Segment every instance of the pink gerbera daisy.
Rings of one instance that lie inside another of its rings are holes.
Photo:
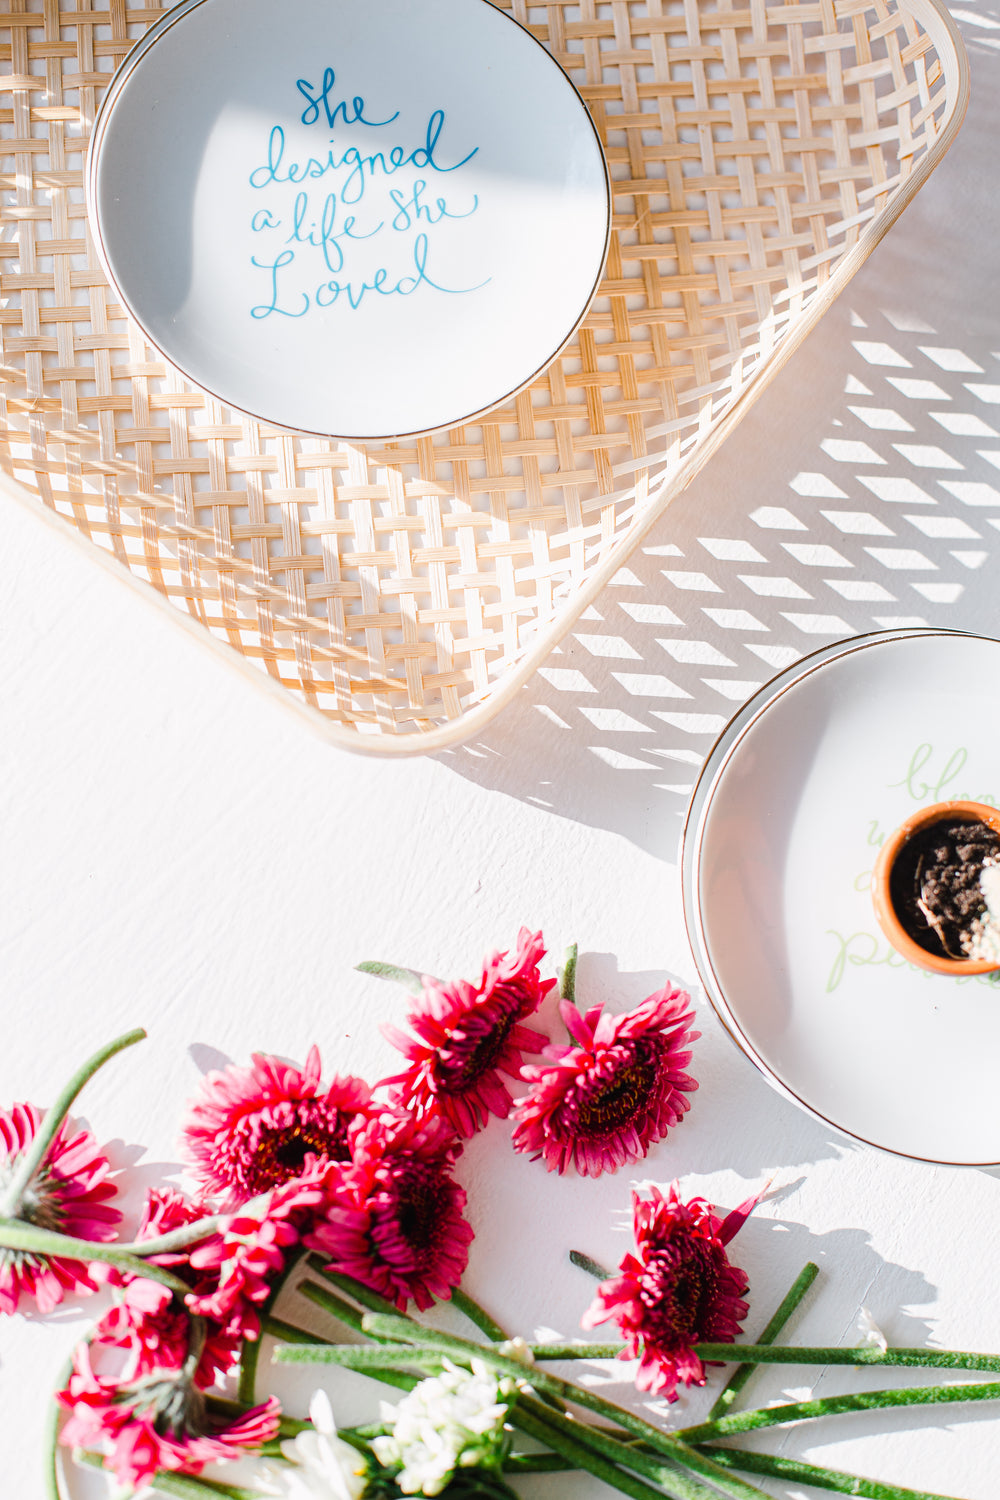
[[[231,1207],[300,1175],[309,1155],[330,1160],[344,1160],[348,1157],[347,1132],[352,1123],[368,1115],[371,1090],[359,1077],[335,1077],[327,1087],[322,1086],[320,1054],[315,1046],[310,1049],[304,1070],[269,1055],[255,1054],[249,1067],[232,1066],[206,1074],[198,1095],[191,1101],[182,1130],[182,1147],[208,1190],[224,1193]]]
[[[110,1166],[91,1133],[65,1120],[10,1216],[23,1222],[79,1239],[103,1242],[113,1240],[122,1214],[108,1203],[117,1190],[109,1180]],[[16,1312],[21,1296],[33,1298],[42,1314],[51,1311],[67,1293],[90,1293],[97,1285],[85,1262],[0,1248],[0,1313]],[[13,1176],[17,1162],[34,1139],[43,1115],[33,1104],[22,1103],[0,1113],[0,1197]]]
[[[126,1352],[123,1379],[136,1381],[159,1369],[182,1364],[187,1352],[191,1319],[176,1302],[170,1289],[146,1277],[135,1277],[121,1287],[113,1307],[107,1311],[95,1326],[94,1337],[102,1345],[113,1346]],[[236,1361],[240,1346],[236,1343],[224,1368]],[[205,1383],[212,1384],[213,1375]]]
[[[117,1288],[115,1303],[98,1322],[94,1336],[99,1345],[125,1350],[126,1361],[121,1378],[127,1381],[138,1380],[163,1369],[180,1367],[186,1358],[191,1334],[191,1316],[169,1289],[147,1277],[128,1278],[110,1267],[102,1278]],[[258,1321],[254,1307],[231,1297],[224,1319],[206,1322],[204,1342],[193,1378],[199,1388],[206,1389],[238,1361],[246,1332],[256,1333]],[[171,1188],[149,1191],[145,1213],[136,1236],[137,1240],[153,1239],[198,1221],[206,1212],[204,1205]],[[197,1246],[150,1257],[150,1263],[167,1267],[192,1287],[191,1298],[206,1301],[219,1291],[218,1266],[205,1268],[193,1262],[200,1250],[220,1240],[217,1234]]]
[[[280,1403],[274,1397],[231,1422],[211,1411],[204,1395],[184,1369],[163,1368],[144,1380],[128,1383],[96,1373],[94,1362],[102,1350],[93,1343],[77,1348],[73,1371],[58,1400],[71,1411],[59,1437],[65,1446],[100,1447],[107,1453],[107,1462],[120,1484],[140,1488],[153,1484],[157,1470],[199,1474],[206,1464],[235,1460],[276,1436],[280,1421]]]
[[[689,1044],[700,1034],[690,1029],[690,997],[680,990],[665,988],[619,1018],[594,1007],[582,1015],[568,1000],[559,1005],[561,1014],[576,1044],[547,1047],[545,1063],[525,1067],[523,1075],[531,1084],[529,1095],[517,1101],[514,1149],[544,1158],[548,1170],[563,1173],[572,1163],[582,1176],[595,1176],[641,1159],[691,1107],[685,1095],[698,1085],[684,1070],[690,1061]]]
[[[467,1138],[484,1126],[490,1113],[506,1118],[511,1106],[511,1095],[499,1074],[520,1079],[523,1052],[539,1052],[548,1041],[544,1035],[519,1024],[535,1011],[556,980],[541,980],[537,966],[545,951],[541,934],[520,929],[516,953],[496,953],[486,960],[478,986],[460,980],[448,985],[425,976],[423,994],[406,1019],[411,1035],[387,1024],[381,1028],[387,1039],[410,1059],[409,1068],[384,1082],[394,1087],[393,1098],[401,1107],[420,1113],[440,1112],[457,1134]]]
[[[303,1175],[276,1188],[228,1218],[221,1232],[191,1252],[190,1263],[195,1269],[214,1272],[215,1285],[206,1292],[192,1294],[185,1300],[190,1311],[227,1325],[237,1317],[243,1337],[257,1338],[260,1324],[255,1310],[270,1296],[272,1280],[283,1270],[287,1253],[313,1225],[330,1199],[331,1179],[339,1180],[341,1169],[337,1164],[311,1161]]]
[[[305,1240],[307,1246],[331,1257],[331,1267],[390,1298],[402,1311],[411,1297],[423,1311],[437,1299],[447,1299],[465,1271],[473,1231],[462,1215],[467,1196],[449,1171],[460,1147],[442,1119],[432,1116],[423,1121],[383,1116],[358,1129],[353,1140],[353,1165],[342,1168],[336,1194],[326,1216]]]
[[[589,1329],[613,1319],[627,1340],[621,1358],[641,1358],[635,1385],[641,1389],[676,1401],[678,1383],[704,1385],[705,1369],[693,1346],[700,1342],[733,1342],[749,1307],[743,1297],[749,1285],[745,1272],[729,1262],[726,1247],[759,1199],[750,1199],[721,1221],[707,1202],[699,1197],[682,1203],[675,1181],[666,1198],[653,1186],[647,1199],[633,1193],[634,1229],[638,1256],[626,1255],[617,1276],[601,1283],[594,1302],[581,1321]]]

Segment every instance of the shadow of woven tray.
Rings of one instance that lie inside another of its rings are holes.
[[[967,61],[953,24],[933,0],[824,0],[815,4],[700,5],[694,0],[511,0],[505,7],[554,53],[587,102],[604,142],[614,186],[614,233],[604,282],[577,339],[533,386],[481,424],[410,442],[360,445],[302,437],[237,415],[190,384],[143,341],[106,284],[88,236],[82,181],[88,135],[111,74],[162,9],[114,0],[75,12],[45,0],[8,0],[2,56],[9,62],[0,259],[0,479],[68,520],[288,702],[302,704],[334,742],[383,754],[442,749],[480,728],[525,681],[673,497],[684,487],[844,286],[932,170],[958,131],[968,97]]]

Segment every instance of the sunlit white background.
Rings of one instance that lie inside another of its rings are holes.
[[[396,1057],[378,1035],[379,1019],[402,1016],[404,998],[353,971],[359,959],[383,957],[449,976],[475,976],[484,951],[511,943],[521,922],[543,929],[554,954],[579,941],[581,998],[623,1010],[669,978],[696,987],[681,916],[676,854],[684,811],[701,760],[728,716],[774,671],[837,637],[905,622],[1000,634],[1000,300],[995,289],[1000,228],[1000,12],[991,0],[955,8],[972,54],[973,104],[957,145],[812,338],[536,678],[481,739],[438,759],[386,764],[335,752],[20,504],[3,499],[0,556],[0,971],[4,1024],[0,1101],[48,1100],[75,1063],[114,1033],[145,1024],[150,1041],[115,1062],[86,1093],[79,1110],[124,1169],[133,1210],[145,1186],[175,1172],[178,1113],[205,1068],[262,1048],[300,1060],[315,1039],[331,1069],[381,1076]],[[893,1341],[1000,1350],[1000,1300],[994,1295],[1000,1185],[991,1175],[909,1164],[845,1141],[780,1100],[726,1040],[697,994],[704,1032],[693,1067],[702,1085],[688,1121],[652,1155],[645,1170],[731,1205],[773,1177],[772,1194],[740,1236],[733,1255],[752,1277],[752,1334],[808,1257],[824,1274],[794,1334],[804,1342],[845,1341],[864,1302]],[[461,1166],[477,1234],[466,1284],[508,1326],[573,1336],[592,1288],[565,1260],[572,1246],[615,1262],[627,1247],[628,1172],[596,1183],[554,1178],[509,1151],[498,1123],[470,1148]],[[971,1500],[995,1500],[998,1423],[994,1408],[835,1420],[769,1437],[763,1446]],[[0,1419],[4,1494],[38,1500],[43,1397],[88,1319],[85,1303],[44,1322],[18,1316],[0,1328]],[[525,1497],[588,1498],[592,1490],[572,1476],[524,1482]],[[851,1372],[817,1373],[821,1394],[851,1386]],[[680,1403],[677,1420],[693,1420],[711,1398],[696,1392]],[[947,1111],[953,1080],[943,1076],[927,1110]],[[804,1388],[761,1375],[759,1398]],[[359,1416],[364,1402],[353,1388],[343,1410]],[[283,1387],[304,1407],[306,1381]]]

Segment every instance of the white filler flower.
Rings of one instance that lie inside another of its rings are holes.
[[[319,1390],[313,1394],[309,1412],[312,1428],[281,1444],[281,1451],[289,1464],[280,1466],[268,1465],[265,1472],[266,1494],[280,1496],[284,1500],[360,1500],[368,1483],[368,1467],[364,1456],[338,1436],[330,1403],[325,1391]]]
[[[503,1428],[515,1382],[496,1378],[480,1360],[473,1360],[471,1373],[444,1359],[442,1374],[422,1380],[397,1406],[381,1403],[382,1420],[393,1425],[391,1434],[374,1439],[372,1447],[380,1464],[391,1469],[401,1466],[395,1480],[403,1495],[437,1496],[446,1486],[458,1467],[497,1467],[504,1449]]]
[[[987,960],[1000,966],[1000,863],[995,862],[984,866],[980,878],[980,887],[986,906],[985,914],[973,923],[965,949],[966,956],[978,960]]]
[[[886,1337],[875,1321],[868,1307],[861,1306],[855,1327],[856,1341],[857,1347],[877,1350],[882,1354],[888,1349],[888,1342]]]

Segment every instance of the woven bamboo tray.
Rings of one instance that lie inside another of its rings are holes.
[[[807,4],[699,4],[697,0],[507,0],[506,8],[551,50],[586,100],[604,142],[614,186],[614,228],[605,281],[575,341],[533,386],[481,424],[402,444],[355,445],[300,436],[238,416],[190,384],[146,344],[107,286],[88,235],[82,182],[88,135],[111,73],[164,7],[114,0],[5,0],[5,90],[0,269],[0,480],[61,515],[289,703],[301,703],[334,742],[382,754],[438,750],[476,731],[520,687],[674,496],[686,485],[866,258],[952,142],[968,101],[968,63],[954,25],[934,0],[828,0]]]

